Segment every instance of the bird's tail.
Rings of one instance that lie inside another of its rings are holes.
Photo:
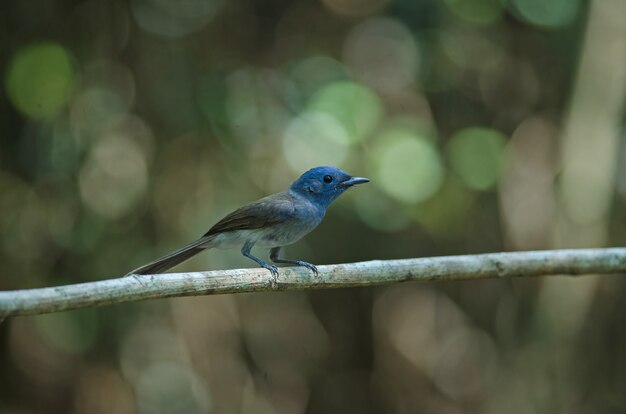
[[[209,238],[203,237],[151,262],[140,267],[128,273],[126,276],[137,275],[155,274],[162,273],[194,256],[204,250],[211,247],[211,241]]]

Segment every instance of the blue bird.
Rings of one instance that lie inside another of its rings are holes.
[[[160,274],[204,250],[214,248],[241,248],[241,253],[270,271],[274,277],[278,275],[278,267],[267,263],[252,254],[251,250],[254,245],[270,249],[270,259],[275,263],[285,263],[306,267],[317,274],[316,266],[307,262],[280,258],[279,254],[282,247],[296,242],[319,225],[323,218],[329,205],[346,190],[355,185],[369,182],[368,178],[354,177],[335,167],[320,166],[306,172],[293,182],[288,190],[265,197],[255,202],[243,206],[227,215],[213,226],[199,239],[171,253],[132,271],[127,275]]]

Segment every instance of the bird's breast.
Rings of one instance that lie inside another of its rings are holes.
[[[294,243],[299,240],[315,228],[320,223],[321,218],[305,216],[306,217],[298,217],[290,219],[282,223],[275,224],[263,230],[263,234],[257,241],[257,245],[270,248],[274,247],[285,246]]]
[[[247,242],[252,242],[259,247],[271,248],[285,246],[294,243],[303,237],[319,225],[325,214],[325,209],[305,199],[299,198],[293,199],[293,211],[280,220],[276,220],[263,226],[258,228],[234,230],[222,232],[214,235],[212,239],[212,246],[216,248],[233,248],[240,247]]]

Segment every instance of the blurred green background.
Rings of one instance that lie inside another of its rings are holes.
[[[438,255],[568,247],[616,246],[626,244],[626,159],[624,102],[626,77],[626,3],[622,0],[232,0],[86,0],[5,0],[0,3],[0,257],[2,290],[58,285],[116,277],[199,236],[229,210],[285,187],[303,171],[315,165],[334,165],[373,181],[341,197],[315,232],[287,250],[286,256],[319,264]],[[626,413],[626,285],[620,276],[418,284],[300,293],[234,295],[152,301],[43,316],[13,318],[0,325],[0,413]],[[252,267],[237,251],[210,251],[177,268],[189,270]]]

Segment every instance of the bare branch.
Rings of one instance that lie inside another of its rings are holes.
[[[261,268],[135,276],[64,286],[0,292],[0,320],[7,316],[40,314],[87,307],[93,307],[152,298],[268,291],[287,291],[379,285],[411,281],[441,281],[534,276],[626,273],[626,248],[562,250],[518,252],[381,261],[382,260],[337,265],[319,266],[319,276],[313,275],[308,269],[291,267],[281,269],[279,277],[275,280],[268,271]]]

